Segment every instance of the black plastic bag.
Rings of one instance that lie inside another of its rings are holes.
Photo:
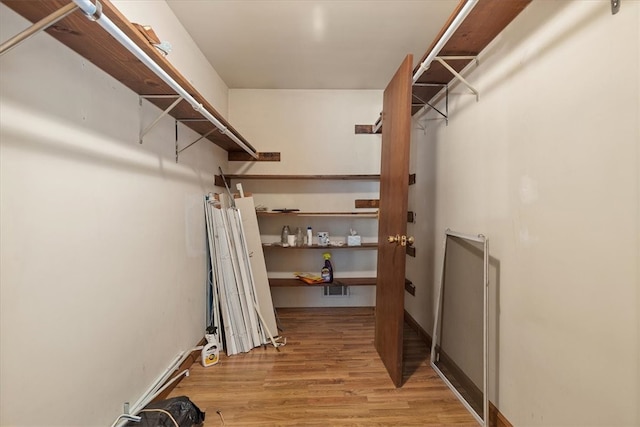
[[[185,396],[180,396],[169,399],[149,404],[141,411],[137,415],[141,417],[141,421],[137,422],[129,421],[125,427],[188,427],[201,426],[205,419],[205,413],[201,411],[198,407]]]

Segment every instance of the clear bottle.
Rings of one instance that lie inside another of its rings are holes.
[[[288,237],[290,234],[290,230],[288,225],[285,225],[282,230],[281,235],[281,244],[284,246],[288,246]]]
[[[304,242],[304,235],[302,230],[299,226],[298,228],[297,226],[295,234],[296,238],[295,244],[298,248],[299,247],[303,246]]]

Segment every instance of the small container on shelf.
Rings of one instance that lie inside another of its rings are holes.
[[[302,247],[304,244],[304,234],[302,230],[302,228],[298,227],[296,228],[295,237],[295,246],[298,247]]]
[[[281,234],[281,244],[286,247],[289,246],[289,240],[290,230],[288,225],[284,225]]]
[[[357,231],[353,229],[350,229],[350,233],[347,237],[347,245],[350,246],[360,246],[362,245],[361,236],[357,234]]]
[[[328,283],[332,283],[333,281],[333,270],[332,265],[330,260],[331,256],[331,254],[327,252],[323,254],[324,261],[325,259],[324,264],[321,270],[321,276],[323,280],[323,282]]]
[[[329,233],[325,231],[321,232],[318,232],[318,246],[329,246],[330,242],[329,235]]]
[[[312,228],[313,227],[309,226],[307,228],[307,239],[306,237],[307,242],[307,246],[312,246],[313,244],[313,237]]]

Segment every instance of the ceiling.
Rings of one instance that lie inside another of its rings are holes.
[[[418,62],[456,7],[459,0],[197,0],[168,0],[168,4],[217,72],[230,88],[293,89],[384,89],[406,54],[414,54],[414,65]]]

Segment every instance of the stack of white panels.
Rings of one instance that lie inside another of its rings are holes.
[[[222,207],[220,203],[207,196],[205,202],[206,222],[212,269],[212,290],[213,302],[212,306],[215,325],[222,328],[226,353],[230,355],[249,351],[253,348],[268,342],[257,312],[256,294],[249,256],[240,213],[235,207]]]

